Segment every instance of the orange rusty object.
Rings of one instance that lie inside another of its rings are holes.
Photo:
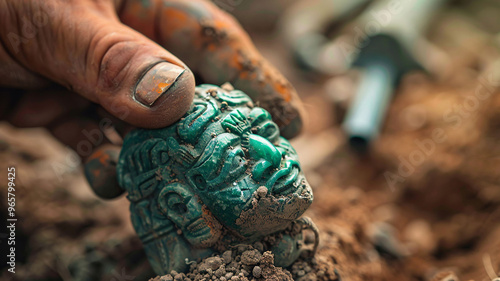
[[[98,149],[88,158],[84,167],[85,169],[85,174],[90,186],[101,198],[108,199],[114,198],[123,193],[123,191],[119,186],[116,177],[116,166],[119,155],[119,148],[113,145],[104,145]]]
[[[248,36],[234,18],[216,7],[213,3],[203,0],[184,1],[178,0],[129,0],[124,3],[120,9],[120,18],[122,22],[139,31],[154,40],[181,59],[201,77],[204,83],[221,84],[228,82],[246,93],[262,107],[269,111],[278,125],[282,130],[282,135],[286,137],[292,137],[298,134],[302,125],[301,117],[303,109],[295,90],[291,84],[269,63],[260,55]]]
[[[110,155],[106,153],[102,150],[98,150],[92,154],[88,159],[88,161],[92,161],[96,160],[103,165],[106,165],[110,160]]]

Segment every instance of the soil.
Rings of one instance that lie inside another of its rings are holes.
[[[269,251],[263,252],[256,249],[251,246],[240,246],[232,250],[228,250],[220,255],[217,255],[204,259],[201,263],[191,262],[190,271],[186,274],[173,271],[167,275],[150,279],[150,281],[193,281],[217,280],[226,281],[230,280],[235,281],[262,280],[285,280],[289,281],[293,280],[292,274],[287,270],[274,266],[274,255]]]
[[[108,201],[99,200],[86,185],[77,156],[55,140],[44,129],[17,129],[5,123],[0,124],[0,148],[1,190],[6,190],[7,167],[16,166],[16,275],[9,274],[4,259],[0,264],[0,280],[177,280],[241,280],[340,280],[344,281],[389,280],[474,280],[478,281],[491,280],[486,267],[500,274],[500,126],[500,72],[492,64],[500,55],[488,45],[475,44],[474,53],[462,45],[454,45],[446,49],[452,59],[441,65],[442,75],[430,78],[421,74],[409,74],[402,82],[390,106],[382,132],[368,154],[360,155],[350,150],[339,127],[339,120],[346,106],[332,100],[332,89],[348,92],[352,77],[339,76],[325,84],[326,79],[305,75],[291,65],[290,58],[281,52],[283,46],[270,35],[253,36],[262,53],[288,77],[301,95],[309,114],[303,134],[292,142],[299,154],[304,171],[314,190],[314,203],[306,213],[320,229],[320,246],[314,259],[302,258],[289,268],[274,267],[272,255],[257,245],[237,247],[199,262],[192,262],[190,273],[174,273],[164,276],[155,276],[148,264],[140,243],[130,225],[127,198]],[[1,220],[6,221],[6,191],[0,194]],[[446,47],[441,33],[447,29],[435,29],[436,44]],[[1,248],[6,247],[7,230],[0,230]]]
[[[369,156],[358,156],[345,146],[341,132],[332,125],[311,126],[305,134],[293,142],[303,161],[305,172],[314,189],[315,201],[306,215],[312,218],[320,230],[320,247],[314,260],[302,260],[287,269],[273,267],[270,256],[261,250],[258,263],[251,266],[243,263],[240,249],[234,249],[230,257],[235,263],[222,263],[210,273],[199,268],[207,267],[207,260],[193,265],[191,274],[159,277],[152,280],[193,280],[212,279],[221,280],[236,277],[240,280],[267,280],[266,276],[285,280],[420,280],[488,280],[483,261],[485,255],[490,256],[492,267],[498,272],[500,267],[500,192],[498,172],[500,149],[495,140],[499,133],[500,94],[496,92],[467,118],[463,118],[461,125],[443,124],[441,116],[451,103],[463,101],[470,87],[437,85],[419,77],[412,77],[394,100],[383,133]],[[63,147],[41,129],[16,129],[3,123],[0,127],[2,170],[13,164],[18,172],[16,188],[18,225],[16,232],[18,257],[13,280],[118,280],[147,280],[154,277],[130,224],[128,216],[128,203],[125,198],[107,202],[95,197],[86,185],[79,167],[71,151]],[[432,137],[432,131],[437,128],[444,129],[447,141],[428,146],[432,152],[415,165],[413,173],[409,171],[391,187],[384,174],[388,172],[401,176],[398,171],[401,165],[420,149],[414,140],[423,141]],[[333,116],[333,107],[324,106],[318,97],[306,97],[305,102]],[[306,157],[310,147],[323,150],[328,154],[321,157]],[[414,125],[413,115],[420,110],[425,113],[424,121]],[[2,281],[9,276],[4,265]],[[324,138],[336,141],[324,143]],[[3,204],[6,194],[1,194]]]

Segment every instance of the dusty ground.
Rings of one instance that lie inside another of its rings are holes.
[[[492,62],[499,57],[497,51],[479,38],[465,36],[469,45],[441,43],[459,39],[446,37],[446,20],[435,32],[436,43],[447,50],[449,60],[441,66],[441,75],[431,79],[422,75],[408,75],[400,87],[388,113],[383,132],[369,155],[359,156],[350,151],[338,126],[343,106],[331,102],[331,88],[349,93],[353,83],[349,77],[338,77],[325,84],[326,78],[312,78],[293,67],[281,44],[272,34],[253,35],[263,53],[284,72],[301,94],[309,113],[306,129],[293,143],[298,151],[306,174],[314,189],[315,201],[307,214],[315,221],[321,232],[320,249],[315,259],[300,262],[288,269],[273,269],[267,256],[261,256],[258,263],[238,267],[231,276],[216,272],[226,260],[215,268],[212,275],[230,280],[234,277],[263,280],[265,268],[281,272],[283,281],[291,277],[302,280],[478,280],[489,280],[482,258],[489,255],[494,272],[500,273],[500,129],[500,68]],[[15,165],[17,172],[17,258],[15,280],[147,280],[155,277],[147,263],[139,241],[134,235],[128,216],[128,204],[125,198],[107,202],[97,199],[86,185],[78,162],[73,153],[59,144],[43,129],[16,129],[6,124],[0,124],[0,148],[1,190],[6,190],[6,168]],[[5,222],[5,191],[0,195],[1,219]],[[247,249],[236,249],[230,255],[236,262]],[[2,260],[1,280],[7,280],[6,263]],[[176,274],[154,280],[179,280]],[[6,247],[4,230],[0,230],[1,246]],[[256,276],[253,271],[258,266],[262,272]]]

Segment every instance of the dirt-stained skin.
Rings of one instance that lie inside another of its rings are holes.
[[[228,81],[249,95],[262,107],[269,111],[280,128],[283,136],[289,138],[298,134],[302,126],[301,113],[302,109],[295,90],[287,80],[259,54],[248,36],[234,19],[209,1],[201,0],[182,1],[172,0],[77,0],[67,1],[49,0],[45,1],[22,0],[18,1],[0,1],[0,74],[4,79],[0,79],[0,118],[22,127],[45,126],[61,141],[75,149],[84,136],[80,131],[87,128],[99,128],[98,124],[105,114],[92,103],[96,103],[114,117],[113,126],[121,128],[121,132],[127,131],[127,126],[158,128],[172,124],[186,112],[192,100],[195,84],[210,83],[220,85]],[[156,67],[164,69],[164,73],[156,75]],[[106,141],[93,144],[92,150]],[[194,73],[201,80],[194,82]],[[141,78],[145,78],[145,83],[138,83]],[[86,120],[88,124],[82,124],[82,119]],[[81,156],[87,158],[90,153]]]
[[[208,1],[200,0],[190,1],[132,0],[122,3],[120,18],[126,24],[138,30],[144,30],[143,33],[174,53],[189,66],[196,66],[202,79],[211,83],[218,84],[229,82],[236,88],[245,92],[254,100],[260,101],[260,106],[270,111],[274,121],[279,125],[285,137],[291,137],[299,131],[301,126],[300,115],[302,109],[295,90],[291,84],[271,65],[260,55],[247,35],[233,17],[220,10]]]

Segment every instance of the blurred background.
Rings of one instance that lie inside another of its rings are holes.
[[[291,141],[300,156],[302,167],[315,192],[315,202],[307,213],[321,229],[321,242],[318,257],[338,272],[337,280],[491,280],[486,268],[500,273],[500,58],[500,0],[456,1],[424,0],[213,0],[221,8],[234,15],[248,32],[261,53],[284,74],[295,87],[305,105],[307,116],[302,134]],[[44,128],[19,129],[0,122],[0,164],[4,171],[13,164],[17,171],[17,258],[15,280],[146,280],[154,276],[131,225],[126,197],[105,202],[93,194],[83,175],[79,158],[72,150],[60,144]],[[1,220],[6,220],[6,191],[0,194]],[[0,245],[5,246],[8,232],[0,229]],[[0,279],[7,280],[7,264],[2,262]],[[1,173],[2,190],[7,190],[6,173]],[[336,280],[329,277],[316,276],[320,280]]]

